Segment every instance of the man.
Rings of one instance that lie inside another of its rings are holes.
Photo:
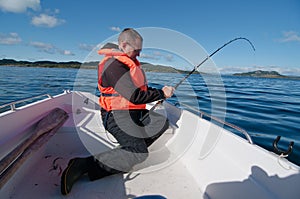
[[[173,95],[174,88],[169,86],[165,86],[161,89],[157,89],[148,87],[145,75],[136,56],[140,55],[143,40],[140,34],[135,30],[131,28],[127,28],[122,31],[118,38],[118,45],[112,44],[105,45],[98,53],[105,55],[104,59],[99,63],[98,70],[98,87],[101,94],[99,99],[99,103],[101,107],[101,113],[103,124],[106,130],[113,135],[118,142],[120,146],[108,151],[92,156],[84,158],[75,158],[70,160],[67,167],[64,171],[61,178],[61,191],[64,196],[69,193],[74,183],[84,174],[88,174],[90,180],[94,180],[118,173],[131,171],[134,166],[144,161],[148,156],[148,148],[168,127],[168,120],[163,116],[153,112],[146,111],[146,103],[168,98]]]

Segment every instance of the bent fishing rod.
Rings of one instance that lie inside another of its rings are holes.
[[[195,66],[193,70],[191,71],[177,83],[174,87],[175,91],[179,85],[180,85],[192,74],[203,64],[210,58],[215,54],[226,46],[233,42],[237,40],[244,40],[248,42],[251,46],[254,51],[255,51],[255,48],[251,41],[249,39],[242,37],[237,37],[239,38],[235,38],[229,41],[222,46],[220,47],[208,56],[200,63],[196,66]],[[160,100],[149,110],[152,111],[160,104],[165,100]]]

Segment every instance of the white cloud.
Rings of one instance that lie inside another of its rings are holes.
[[[36,42],[30,42],[29,45],[32,46],[40,51],[40,52],[44,52],[49,54],[53,54],[58,53],[64,55],[74,55],[74,53],[68,50],[64,50],[57,47],[51,44],[40,42],[34,41]]]
[[[295,42],[300,42],[300,37],[298,33],[294,31],[284,31],[283,34],[283,38],[282,38],[278,41],[283,42],[292,42],[297,41]]]
[[[9,12],[20,13],[24,12],[29,8],[35,10],[41,9],[40,8],[40,0],[0,0],[0,6],[1,10]]]
[[[159,57],[155,56],[152,54],[147,54],[142,52],[140,55],[140,59],[141,58],[149,60],[159,60]]]
[[[31,9],[35,11],[40,11],[41,9],[40,0],[0,0],[0,9],[3,11],[17,13],[21,13],[25,12],[29,9]],[[37,16],[33,16],[31,20],[31,23],[36,26],[41,27],[47,27],[51,28],[62,24],[66,21],[62,19],[58,19],[55,15],[59,13],[59,9],[58,9],[53,10],[54,14],[43,14],[43,13]],[[49,13],[49,9],[47,9],[46,12]]]
[[[13,33],[5,34],[0,33],[0,44],[13,45],[20,43],[21,43],[22,40],[21,39],[17,33]]]
[[[164,57],[167,61],[172,62],[174,57],[172,56],[174,55],[168,54],[170,55],[165,55]]]
[[[119,27],[110,27],[110,30],[118,32],[122,31],[121,30],[121,28]]]
[[[30,42],[29,45],[34,47],[38,49],[39,51],[44,52],[51,54],[54,54],[55,50],[55,47],[51,44],[49,44],[41,42]]]
[[[97,45],[82,44],[80,44],[79,47],[79,49],[88,51],[92,51],[96,46]]]
[[[41,14],[38,16],[34,16],[31,21],[32,24],[36,26],[43,27],[47,27],[51,28],[62,24],[65,23],[65,20],[56,18],[55,16],[51,16],[46,14]]]
[[[68,50],[61,50],[57,49],[58,52],[63,55],[69,55],[67,56],[71,55],[70,56],[76,55],[75,54]]]
[[[168,62],[172,62],[174,61],[174,57],[173,55],[168,53],[164,53],[160,51],[148,51],[146,50],[141,53],[140,57],[144,59],[155,60],[162,60],[162,59]]]

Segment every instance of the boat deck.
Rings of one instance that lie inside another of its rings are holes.
[[[0,198],[89,198],[118,199],[133,198],[146,195],[159,195],[169,199],[178,199],[187,198],[192,199],[215,198],[229,199],[234,198],[262,198],[266,199],[281,198],[299,199],[300,168],[287,160],[271,152],[267,151],[212,123],[191,113],[167,104],[164,105],[164,109],[155,109],[167,115],[172,125],[154,144],[149,147],[149,157],[141,164],[134,167],[132,173],[114,175],[91,182],[86,175],[75,184],[70,194],[66,196],[60,194],[60,177],[70,159],[76,157],[83,157],[102,152],[116,147],[112,136],[104,131],[99,112],[98,98],[92,94],[81,92],[71,93],[67,92],[61,95],[3,114],[0,121],[1,127],[6,130],[0,134],[1,149],[0,154],[2,158],[32,134],[36,123],[54,108],[59,107],[68,113],[69,118],[53,137],[27,159],[24,163],[12,176],[8,181],[0,181],[5,183],[0,190]],[[33,147],[40,144],[39,140],[31,146]],[[28,154],[26,149],[19,157],[24,154]]]
[[[36,153],[30,157],[7,184],[8,189],[4,190],[7,194],[7,198],[62,198],[60,191],[60,177],[69,160],[74,157],[84,157],[94,153],[106,150],[115,146],[112,142],[113,137],[105,132],[100,122],[99,113],[97,110],[82,110],[75,114],[69,114],[69,118],[64,125],[51,140]],[[165,197],[174,199],[178,198],[198,198],[196,199],[207,198],[203,194],[193,177],[187,170],[180,160],[171,162],[163,158],[157,162],[156,155],[157,150],[164,154],[163,146],[174,134],[172,126],[157,142],[150,147],[150,154],[148,163],[152,161],[153,165],[149,166],[145,169],[141,169],[131,173],[114,175],[95,181],[89,181],[87,176],[82,177],[74,186],[67,198],[95,198],[112,199],[133,198],[144,195],[160,195]],[[75,125],[77,119],[82,122]]]

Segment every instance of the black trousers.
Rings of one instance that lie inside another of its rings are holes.
[[[148,147],[164,133],[168,127],[169,123],[166,117],[154,112],[146,110],[119,110],[107,112],[105,110],[101,110],[102,120],[106,130],[113,135],[120,145],[115,148],[88,158],[88,174],[90,179],[94,180],[113,174],[131,171],[132,167],[139,163],[143,162],[148,156]]]

